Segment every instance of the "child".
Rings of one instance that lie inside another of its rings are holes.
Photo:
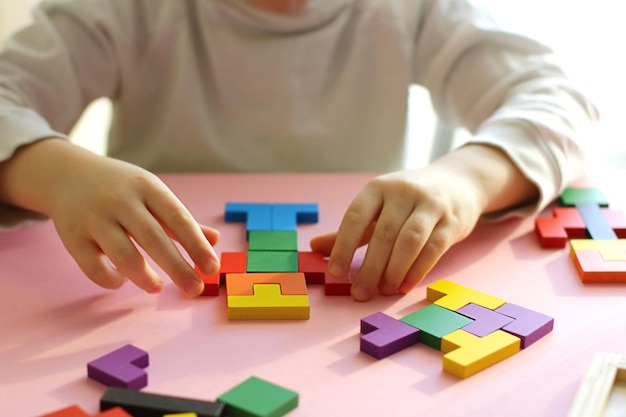
[[[358,246],[369,244],[362,266],[353,281],[352,296],[357,300],[368,300],[377,290],[384,294],[405,293],[418,284],[447,249],[468,235],[482,216],[532,215],[544,207],[582,173],[583,159],[580,143],[596,116],[594,107],[568,80],[547,47],[525,37],[505,31],[468,0],[68,0],[47,2],[35,11],[35,22],[10,40],[0,58],[0,192],[4,226],[43,215],[52,219],[67,249],[90,280],[106,288],[118,288],[127,278],[148,292],[158,292],[165,283],[142,257],[133,240],[191,297],[202,292],[202,283],[172,242],[174,238],[207,275],[220,269],[213,247],[219,235],[215,229],[197,223],[183,205],[152,172],[183,171],[365,171],[388,172],[370,181],[349,206],[337,232],[312,239],[311,248],[330,254],[329,271],[336,276],[344,275]],[[448,124],[465,126],[473,135],[471,141],[421,169],[402,169],[408,88],[412,83],[427,87],[439,117]],[[110,97],[115,107],[106,158],[70,144],[66,135],[88,104],[99,97]]]

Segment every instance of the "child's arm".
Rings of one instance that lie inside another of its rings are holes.
[[[314,238],[311,243],[312,249],[330,254],[329,270],[332,275],[343,276],[348,272],[356,248],[369,243],[362,265],[353,281],[352,294],[355,299],[365,302],[377,289],[383,294],[406,293],[416,286],[450,247],[464,238],[472,231],[481,215],[537,200],[538,190],[501,150],[483,145],[467,145],[441,158],[426,168],[396,172],[376,177],[357,195],[348,208],[337,232]]]
[[[219,260],[212,247],[220,235],[213,229],[199,225],[175,195],[155,175],[133,165],[91,153],[62,139],[50,138],[19,148],[13,156],[0,164],[0,201],[45,214],[52,219],[64,244],[85,274],[97,284],[107,288],[117,288],[128,278],[145,291],[158,293],[163,285],[163,280],[146,261],[135,245],[139,245],[179,287],[191,296],[199,295],[203,288],[202,282],[177,249],[172,239],[176,240],[206,275],[219,271]]]

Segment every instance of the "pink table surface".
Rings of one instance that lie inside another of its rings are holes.
[[[582,285],[566,250],[541,249],[533,233],[533,218],[480,225],[468,239],[452,248],[417,289],[405,296],[377,297],[366,303],[356,303],[348,297],[325,297],[321,287],[310,285],[311,319],[303,321],[228,321],[224,291],[219,297],[187,299],[170,283],[159,295],[148,295],[129,284],[116,291],[103,290],[86,279],[62,246],[51,222],[0,234],[0,417],[35,417],[76,403],[94,415],[105,387],[86,377],[86,363],[130,342],[150,353],[148,392],[211,400],[254,374],[300,393],[300,404],[289,416],[565,416],[594,353],[602,351],[623,353],[626,348],[626,285]],[[425,286],[442,277],[555,317],[554,331],[524,351],[464,381],[442,371],[442,353],[420,344],[379,361],[359,352],[359,323],[361,318],[380,310],[398,319],[425,305]],[[336,228],[352,196],[373,176],[369,174],[304,174],[294,175],[162,175],[199,221],[219,227],[223,238],[216,250],[246,250],[244,225],[223,223],[224,203],[231,201],[266,202],[319,202],[320,222],[298,227],[300,250],[307,250],[310,237]],[[601,175],[596,180],[615,208],[626,209],[626,198],[621,189],[626,173]]]

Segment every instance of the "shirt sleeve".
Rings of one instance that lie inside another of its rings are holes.
[[[532,204],[488,215],[484,219],[495,219],[516,215],[529,215],[537,213],[552,201],[573,181],[583,175],[585,164],[582,143],[590,137],[598,118],[597,110],[587,97],[573,84],[557,61],[554,53],[545,45],[529,37],[502,29],[491,16],[468,1],[435,0],[423,2],[422,16],[415,42],[414,67],[415,81],[428,89],[435,109],[442,122],[452,127],[465,127],[472,135],[469,143],[489,144],[504,151],[527,178],[538,187],[540,198]]]
[[[68,139],[69,132],[88,105],[98,97],[114,97],[117,88],[118,76],[116,63],[119,58],[115,48],[119,35],[114,34],[112,22],[120,15],[113,2],[97,2],[69,1],[65,2],[45,2],[34,10],[32,24],[10,37],[0,55],[0,162],[9,159],[18,147],[46,138],[55,137]],[[43,216],[15,207],[0,204],[0,228],[11,228]]]

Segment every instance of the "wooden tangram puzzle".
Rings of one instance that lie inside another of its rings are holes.
[[[565,248],[569,243],[570,255],[574,262],[583,283],[595,283],[626,282],[626,217],[622,212],[610,209],[609,204],[601,190],[594,188],[567,188],[559,198],[560,207],[555,207],[553,211],[553,217],[538,217],[535,221],[535,231],[541,246],[548,248]]]
[[[205,285],[204,296],[218,296],[220,286],[225,286],[227,296],[228,318],[232,320],[265,319],[308,319],[310,315],[310,307],[307,289],[307,284],[320,284],[324,285],[326,295],[350,295],[350,275],[340,279],[330,277],[327,272],[327,261],[322,253],[314,252],[298,251],[297,225],[301,223],[316,223],[318,219],[318,204],[280,203],[231,203],[225,204],[225,222],[241,222],[246,224],[247,252],[221,252],[221,268],[219,273],[211,276],[204,275],[196,268],[197,273],[202,277]]]
[[[399,319],[394,318],[382,312],[378,312],[362,319],[361,324],[360,350],[376,358],[381,359],[415,344],[421,343],[443,352],[443,369],[461,378],[466,378],[503,360],[526,348],[553,330],[554,319],[548,316],[447,280],[440,280],[427,287],[427,298],[431,304]]]

